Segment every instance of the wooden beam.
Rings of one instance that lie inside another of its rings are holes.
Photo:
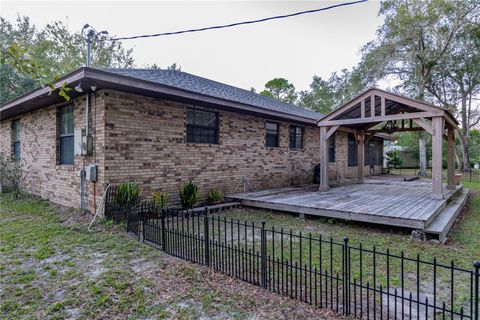
[[[365,139],[364,143],[367,144],[368,144],[368,142],[376,135],[374,134],[365,134]]]
[[[328,130],[326,134],[325,138],[327,141],[330,137],[340,126],[336,125],[338,126],[333,126]]]
[[[442,110],[438,112],[420,112],[400,114],[381,116],[373,118],[360,118],[348,119],[336,120],[320,121],[318,126],[350,125],[355,124],[359,124],[377,122],[383,122],[393,120],[409,119],[420,118],[442,117],[444,113]]]
[[[365,100],[364,98],[361,102],[361,118],[365,118]]]
[[[385,104],[385,97],[383,96],[381,96],[381,115],[382,117],[386,115]],[[402,127],[403,125],[403,119],[402,121]]]
[[[321,127],[320,130],[320,180],[319,191],[326,191],[329,189],[328,180],[328,157],[327,159],[328,154],[326,137],[327,133],[327,128],[325,127]]]
[[[409,132],[424,131],[424,129],[420,127],[415,127],[411,129],[409,128],[398,128],[394,131],[397,132]],[[367,130],[366,133],[388,133],[383,129],[370,129],[372,130]]]
[[[372,89],[369,89],[355,98],[348,102],[342,106],[339,107],[333,111],[325,117],[319,121],[318,122],[320,123],[324,121],[328,121],[336,117],[352,107],[359,103],[366,98],[367,98],[370,93]]]
[[[447,156],[448,160],[447,171],[447,189],[450,189],[455,190],[456,188],[454,179],[455,171],[454,167],[455,149],[455,128],[449,125],[448,128],[448,139],[447,137],[448,145],[448,151]]]
[[[357,167],[358,175],[358,183],[363,183],[364,181],[364,171],[365,161],[364,157],[365,139],[364,131],[359,129],[357,137],[358,141],[358,159],[357,163],[358,169]]]
[[[443,117],[433,117],[432,121],[434,133],[432,137],[432,198],[437,199],[443,199],[444,197],[442,187],[443,189],[442,182],[442,140],[444,120]]]
[[[417,119],[412,119],[414,122],[426,131],[431,135],[433,136],[434,134],[434,130],[431,125],[424,121],[424,119],[420,119],[421,118]]]

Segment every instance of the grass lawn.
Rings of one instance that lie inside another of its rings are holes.
[[[342,242],[343,237],[348,236],[350,246],[358,246],[362,244],[364,248],[370,249],[374,246],[380,251],[385,252],[388,247],[392,253],[399,253],[403,250],[407,256],[415,257],[419,253],[423,259],[431,259],[435,256],[438,261],[442,261],[448,264],[453,259],[458,266],[468,269],[472,269],[472,262],[480,259],[480,183],[472,182],[463,182],[464,186],[471,190],[470,203],[465,213],[461,215],[450,236],[450,240],[445,244],[440,244],[432,242],[423,242],[410,240],[410,232],[394,230],[389,228],[383,229],[375,226],[326,218],[320,218],[316,217],[301,219],[296,216],[265,210],[257,210],[241,208],[223,214],[229,218],[252,221],[259,225],[264,220],[267,226],[274,226],[278,231],[282,226],[286,232],[292,229],[295,234],[302,230],[304,235],[311,233],[315,237],[321,234],[327,240],[331,237],[338,242]]]
[[[83,216],[78,212],[28,196],[14,201],[9,193],[0,197],[0,317],[9,319],[24,318],[76,318],[80,319],[131,318],[176,319],[211,318],[219,319],[232,318],[290,319],[331,318],[335,317],[331,312],[314,308],[220,274],[204,267],[173,258],[156,249],[138,242],[124,233],[125,226],[102,222],[100,232],[87,232],[86,227],[91,216]],[[329,219],[302,219],[286,214],[242,208],[225,212],[222,216],[259,223],[264,220],[269,226],[318,235],[340,241],[345,236],[349,236],[351,245],[356,246],[362,243],[365,249],[375,246],[379,252],[390,248],[392,253],[399,253],[402,249],[407,256],[414,257],[419,252],[424,260],[436,256],[439,262],[448,263],[453,259],[458,266],[471,270],[472,262],[480,258],[480,183],[466,182],[465,186],[473,191],[469,209],[460,219],[451,235],[451,240],[443,245],[430,242],[410,241],[408,233],[377,228]]]
[[[327,319],[333,317],[331,312],[314,308],[214,272],[202,266],[189,263],[169,256],[154,248],[139,243],[124,232],[124,227],[102,222],[100,232],[88,232],[86,228],[91,216],[83,216],[78,212],[31,197],[26,196],[14,201],[9,193],[0,196],[0,319],[38,318],[60,319],[64,318],[77,319],[147,318],[152,319],[196,319],[200,318],[227,319],[243,318],[262,319]]]

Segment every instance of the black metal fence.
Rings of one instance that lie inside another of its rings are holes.
[[[460,174],[461,176],[461,181],[476,182],[480,182],[480,170],[474,169],[473,169],[469,172],[464,172],[456,170],[454,174]],[[395,169],[391,169],[390,172],[392,174],[404,175],[409,176],[415,176],[419,174],[419,168],[397,168]],[[432,174],[432,170],[431,168],[427,168],[425,172],[426,173],[426,177],[430,177],[431,179]],[[446,178],[446,171],[444,171],[444,175]]]
[[[379,251],[374,247],[370,249],[351,245],[346,237],[340,243],[331,238],[325,239],[321,235],[303,234],[251,222],[230,219],[218,214],[212,214],[208,210],[198,211],[175,209],[158,210],[152,203],[144,201],[127,214],[127,230],[137,236],[140,241],[154,246],[171,255],[200,264],[279,294],[322,308],[329,308],[341,314],[367,319],[479,319],[479,277],[480,263],[475,263],[472,269],[461,268],[452,261],[447,264],[434,260],[406,256],[404,252],[396,253]]]

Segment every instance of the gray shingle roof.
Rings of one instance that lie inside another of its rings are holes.
[[[290,115],[302,117],[313,120],[318,120],[324,116],[322,114],[293,105],[285,103],[239,88],[177,70],[149,69],[134,69],[130,68],[126,69],[111,68],[101,69],[101,70],[138,79],[149,81],[163,85],[201,94],[208,96],[227,100],[252,106],[271,111],[279,112]]]

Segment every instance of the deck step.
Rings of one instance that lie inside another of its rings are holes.
[[[444,242],[448,233],[450,230],[468,198],[469,193],[470,189],[462,188],[449,202],[448,204],[442,212],[436,216],[434,220],[425,228],[424,233],[431,234],[437,236],[440,242]]]

